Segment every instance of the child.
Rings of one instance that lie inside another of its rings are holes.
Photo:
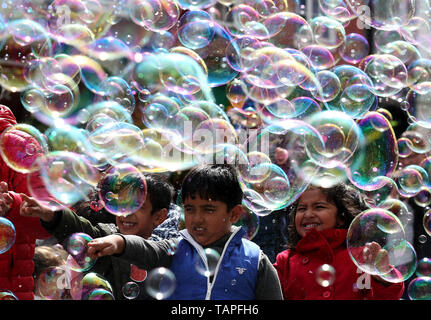
[[[0,159],[0,215],[11,221],[15,228],[16,234],[15,242],[9,250],[0,255],[0,289],[5,291],[9,290],[20,300],[34,300],[34,282],[33,275],[34,267],[33,258],[36,239],[44,239],[50,236],[41,225],[39,219],[31,218],[24,218],[19,215],[19,211],[22,201],[19,193],[29,194],[27,187],[27,175],[13,170],[7,164],[1,156]],[[17,124],[16,119],[11,110],[6,106],[0,104],[0,133],[12,126]],[[38,144],[33,137],[22,132],[13,137],[10,142],[15,144],[18,150],[32,143]]]
[[[179,300],[230,299],[242,300],[251,299],[282,299],[281,287],[275,270],[267,257],[256,244],[244,238],[245,232],[241,227],[232,226],[240,218],[243,193],[234,168],[228,165],[206,165],[193,168],[184,178],[181,191],[181,196],[184,207],[185,229],[180,231],[180,238],[155,242],[132,236],[113,235],[103,238],[95,239],[89,243],[88,253],[93,257],[98,257],[115,254],[144,268],[167,267],[172,271],[176,278],[175,292],[167,299]],[[197,260],[201,265],[206,265],[206,251],[209,247],[220,254],[215,270],[208,270],[209,274],[203,275],[194,267]],[[177,248],[175,255],[170,251],[173,246]]]
[[[327,189],[310,186],[291,207],[288,230],[289,236],[289,249],[278,254],[274,265],[277,270],[283,290],[284,299],[304,300],[335,299],[347,300],[352,299],[400,299],[404,289],[403,283],[389,283],[377,276],[364,275],[351,259],[346,246],[346,237],[349,226],[354,217],[368,208],[357,190],[344,184],[339,184]],[[323,286],[318,282],[316,273],[323,264],[329,264],[335,269],[335,273],[331,275],[333,283],[328,286]],[[366,247],[369,254],[375,255],[382,248],[375,242]],[[361,285],[363,276],[369,276],[369,286]]]
[[[26,202],[21,211],[21,215],[29,215],[39,217],[47,231],[54,235],[61,244],[72,234],[80,232],[87,234],[93,238],[101,237],[119,232],[128,235],[135,235],[140,237],[158,239],[161,239],[152,234],[155,228],[159,226],[167,218],[169,208],[176,209],[172,205],[173,189],[171,185],[159,176],[154,174],[145,174],[147,189],[147,196],[145,201],[141,208],[134,213],[126,216],[116,216],[116,225],[103,223],[98,223],[94,225],[89,221],[71,210],[58,211],[54,212],[38,205],[37,201],[31,198],[26,197]],[[115,257],[106,257],[96,262],[91,271],[99,274],[105,277],[113,288],[115,299],[125,299],[122,292],[124,284],[134,279],[143,287],[143,281],[146,276],[146,271],[137,268],[129,263]],[[139,176],[130,176],[130,183],[136,186],[141,185],[141,180]],[[146,299],[150,298],[142,288],[137,299]]]

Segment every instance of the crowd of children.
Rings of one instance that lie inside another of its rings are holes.
[[[0,215],[12,221],[16,229],[16,240],[11,249],[0,255],[0,290],[12,292],[19,300],[30,300],[41,297],[34,284],[45,268],[66,265],[68,254],[61,245],[73,234],[84,233],[93,239],[88,244],[88,256],[97,261],[90,271],[106,279],[112,288],[112,294],[115,299],[131,299],[124,295],[124,287],[136,275],[146,275],[155,268],[164,267],[169,269],[175,277],[175,289],[167,298],[192,300],[213,299],[235,300],[330,299],[400,299],[405,291],[403,282],[391,283],[376,275],[370,276],[370,285],[364,289],[357,286],[358,270],[349,255],[346,245],[347,230],[354,217],[368,208],[359,190],[342,183],[326,188],[310,185],[294,203],[278,215],[284,223],[279,223],[277,232],[285,236],[284,247],[277,242],[277,248],[266,248],[271,256],[265,253],[256,241],[246,239],[244,227],[236,225],[242,214],[243,192],[235,166],[228,165],[199,165],[191,169],[183,179],[179,190],[175,190],[170,182],[160,174],[145,174],[147,189],[146,198],[139,210],[126,216],[118,215],[114,217],[101,208],[100,220],[95,219],[94,209],[90,202],[81,203],[75,207],[55,211],[40,204],[26,189],[25,175],[13,171],[0,159],[1,176],[0,191]],[[334,269],[334,282],[324,286],[315,279],[318,268],[326,264]],[[0,106],[1,129],[16,123],[8,107]],[[139,294],[132,298],[139,300],[154,299],[146,290],[144,281],[138,281]],[[53,238],[55,245],[39,246],[35,249],[35,240]],[[174,203],[175,192],[180,190],[181,208]],[[371,253],[385,254],[385,250],[377,245]],[[139,184],[141,178],[132,175],[128,182]],[[208,252],[215,252],[216,263],[210,263]],[[208,271],[203,274],[196,266]]]

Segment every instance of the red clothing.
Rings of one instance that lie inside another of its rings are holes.
[[[312,229],[298,243],[295,250],[286,250],[278,254],[274,266],[278,272],[283,292],[284,299],[301,300],[322,300],[326,299],[339,300],[359,300],[363,299],[378,300],[399,300],[403,294],[404,286],[403,282],[386,285],[379,282],[369,275],[362,272],[353,262],[349,255],[345,242],[347,233],[347,229],[330,229],[319,231]],[[335,268],[335,281],[329,286],[325,287],[319,284],[316,278],[316,271],[324,264],[328,264]],[[367,286],[365,281],[361,281],[369,276]]]
[[[24,193],[30,195],[28,191],[26,175],[17,172],[8,167],[1,156],[0,158],[0,180],[7,182],[9,191],[16,191],[12,193],[14,200],[13,205],[5,217],[11,221],[15,227],[16,233],[16,237],[15,242],[11,248],[0,256],[0,291],[8,290],[13,292],[19,300],[33,300],[34,281],[33,276],[34,266],[33,259],[36,239],[42,239],[50,237],[50,236],[41,225],[40,220],[36,218],[23,217],[18,213],[22,202],[21,198],[17,193]],[[2,132],[8,127],[16,124],[16,119],[10,109],[3,105],[0,105],[0,132]],[[17,136],[17,139],[24,139],[24,137]]]

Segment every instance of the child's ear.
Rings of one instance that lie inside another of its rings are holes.
[[[165,221],[166,219],[168,214],[168,210],[166,208],[162,208],[164,209],[159,210],[153,214],[152,218],[153,224],[153,228],[155,228]]]
[[[242,205],[235,205],[231,210],[230,222],[233,224],[235,224],[240,218],[242,214],[243,210]]]

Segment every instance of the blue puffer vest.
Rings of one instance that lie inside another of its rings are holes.
[[[203,249],[190,235],[185,229],[180,232],[183,238],[179,243],[170,268],[176,278],[176,288],[173,294],[168,299],[173,300],[251,300],[255,298],[255,286],[257,278],[260,252],[259,246],[243,237],[246,232],[241,228],[237,227],[233,227],[233,233],[226,243],[215,270],[212,283],[211,284],[209,278],[199,273],[195,266],[197,259],[202,265],[207,265],[207,260]]]

